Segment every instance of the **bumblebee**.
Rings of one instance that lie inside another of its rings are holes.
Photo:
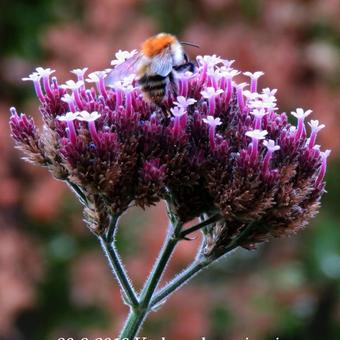
[[[117,81],[134,73],[137,80],[146,99],[162,108],[163,106],[162,102],[167,92],[168,86],[173,95],[177,95],[176,73],[188,71],[194,72],[195,68],[194,63],[190,62],[187,55],[184,50],[183,45],[199,46],[185,42],[179,42],[177,38],[173,35],[165,33],[161,33],[147,39],[143,42],[140,50],[122,63],[118,65],[110,72],[106,78],[106,85],[112,85]]]

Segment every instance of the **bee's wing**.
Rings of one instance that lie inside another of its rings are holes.
[[[173,59],[170,51],[170,47],[166,47],[163,51],[153,58],[149,67],[150,71],[150,73],[154,73],[160,75],[164,77],[168,76],[172,70],[173,66]]]
[[[114,69],[109,73],[105,79],[105,83],[108,87],[108,85],[112,85],[116,82],[119,81],[128,76],[136,73],[141,59],[142,58],[142,54],[141,53],[137,53],[133,55],[133,56],[126,60],[122,63],[114,67]]]

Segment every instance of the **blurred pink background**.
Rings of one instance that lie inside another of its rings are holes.
[[[111,274],[95,238],[86,229],[82,221],[80,205],[62,182],[55,181],[46,170],[20,161],[21,154],[13,149],[8,127],[8,110],[11,105],[39,120],[38,102],[30,85],[19,81],[37,66],[56,68],[59,81],[69,80],[71,68],[88,67],[92,71],[108,67],[115,51],[136,49],[145,38],[162,30],[177,34],[180,38],[201,45],[199,50],[188,48],[189,55],[193,58],[197,54],[216,54],[228,59],[235,59],[235,68],[245,71],[265,71],[259,86],[278,89],[279,107],[286,112],[302,107],[313,110],[313,119],[320,119],[327,126],[318,137],[323,149],[332,149],[328,175],[328,191],[319,216],[308,229],[293,238],[273,241],[254,252],[240,251],[203,273],[169,299],[165,305],[146,322],[142,335],[158,338],[193,340],[205,336],[208,340],[265,339],[338,339],[340,335],[339,279],[340,275],[339,187],[340,59],[340,4],[338,0],[314,1],[256,1],[206,0],[192,1],[92,0],[72,3],[52,1],[45,9],[56,15],[26,39],[27,45],[19,41],[19,37],[29,33],[29,27],[39,21],[39,11],[24,1],[8,2],[1,26],[2,36],[18,31],[16,48],[6,42],[0,60],[1,99],[0,132],[0,339],[12,340],[31,339],[56,339],[60,337],[88,338],[116,336],[127,313],[127,307],[122,304],[118,287]],[[133,279],[141,286],[162,243],[167,223],[163,207],[159,205],[145,212],[134,209],[123,218],[118,241],[121,252]],[[169,278],[191,260],[199,243],[198,239],[181,244],[165,276]],[[27,32],[20,22],[20,14],[27,25]],[[6,19],[6,11],[17,15]]]

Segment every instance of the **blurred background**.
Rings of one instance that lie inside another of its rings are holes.
[[[280,239],[261,246],[255,251],[239,251],[198,276],[188,285],[169,299],[165,305],[146,322],[142,333],[156,339],[166,335],[166,339],[193,340],[205,336],[208,340],[269,339],[340,339],[340,211],[339,206],[340,184],[339,134],[340,110],[340,0],[334,0],[267,0],[89,0],[85,1],[47,0],[3,0],[0,15],[0,156],[0,340],[52,340],[61,337],[88,338],[117,336],[128,309],[121,303],[119,289],[112,277],[96,239],[88,231],[82,222],[81,207],[63,183],[54,180],[45,169],[34,167],[22,161],[9,136],[8,109],[13,104],[21,111],[32,114],[39,122],[38,103],[31,85],[20,81],[38,65],[55,68],[60,82],[70,79],[69,69],[88,66],[91,71],[106,68],[116,50],[137,48],[146,37],[161,31],[177,34],[180,38],[200,45],[199,54],[216,54],[228,59],[235,59],[235,68],[245,71],[265,71],[259,86],[278,88],[279,108],[288,112],[298,107],[313,109],[313,119],[320,119],[327,126],[318,136],[323,149],[332,149],[327,175],[327,193],[323,199],[321,212],[306,230],[289,239]],[[123,219],[118,239],[119,247],[132,278],[141,286],[159,249],[166,230],[166,219],[162,205],[146,211],[132,209]],[[167,272],[168,278],[190,261],[200,240],[197,240],[180,245]],[[193,58],[198,50],[188,49]]]

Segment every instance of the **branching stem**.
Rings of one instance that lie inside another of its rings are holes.
[[[156,291],[158,285],[174,250],[179,241],[185,239],[191,233],[201,229],[221,219],[220,215],[216,214],[205,220],[183,231],[182,228],[183,225],[171,211],[171,205],[168,203],[168,213],[170,222],[167,236],[160,251],[159,255],[149,275],[139,296],[137,296],[114,245],[114,238],[118,217],[113,216],[106,235],[99,237],[103,249],[107,256],[113,272],[116,277],[123,292],[124,299],[130,307],[130,312],[120,335],[119,339],[127,338],[132,339],[137,335],[145,319],[149,313],[157,308],[166,298],[191,279],[202,270],[232,250],[238,247],[249,233],[252,226],[250,225],[243,230],[238,237],[232,240],[228,246],[224,248],[219,252],[214,252],[214,256],[205,256],[203,252],[205,241],[203,240],[200,248],[197,253],[195,260],[183,271],[161,289]]]

